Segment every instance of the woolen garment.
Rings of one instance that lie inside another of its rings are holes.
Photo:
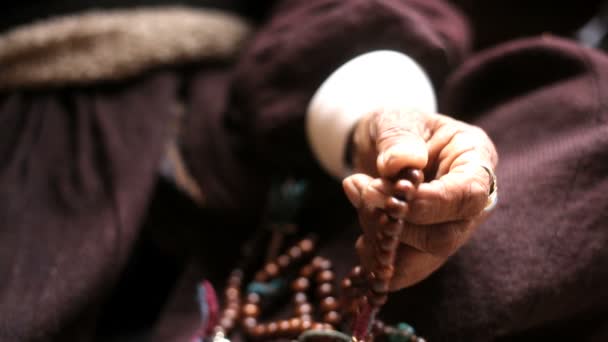
[[[608,82],[608,58],[602,53],[561,38],[547,36],[504,42],[506,38],[541,32],[542,26],[536,20],[530,29],[514,15],[493,38],[488,31],[478,33],[482,15],[465,4],[459,9],[440,0],[321,0],[317,1],[293,0],[278,3],[233,63],[209,61],[179,67],[168,62],[123,80],[99,80],[5,90],[0,97],[0,341],[91,340],[101,311],[114,290],[142,229],[142,222],[155,213],[147,212],[176,104],[183,101],[187,112],[182,131],[183,154],[194,178],[199,182],[209,204],[221,216],[215,224],[192,215],[189,224],[205,232],[202,237],[164,221],[156,222],[164,236],[186,234],[198,249],[226,246],[209,257],[194,258],[153,331],[158,341],[184,340],[194,335],[198,322],[194,292],[195,280],[228,271],[239,243],[253,226],[234,223],[259,214],[270,177],[288,174],[303,175],[327,184],[306,143],[303,124],[306,106],[315,89],[338,66],[359,54],[376,49],[395,49],[411,55],[426,69],[438,91],[442,112],[483,127],[495,142],[501,159],[497,171],[500,189],[498,206],[469,242],[437,272],[414,287],[393,294],[382,314],[389,321],[407,321],[431,341],[489,341],[568,337],[575,340],[600,341],[607,337],[608,283],[607,179],[608,159],[607,108],[603,100]],[[350,227],[353,215],[339,218],[343,225],[328,225],[329,216],[309,217],[309,221],[342,234],[323,242],[323,253],[333,256],[341,273],[355,261],[352,248],[357,230]],[[584,22],[584,13],[568,21],[545,21],[554,32],[567,32],[574,22]],[[483,51],[471,53],[471,46],[494,45]],[[524,5],[513,10],[525,16]],[[228,235],[237,241],[224,245]],[[482,45],[472,37],[485,37]]]

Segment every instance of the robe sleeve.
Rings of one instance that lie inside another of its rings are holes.
[[[14,90],[0,93],[0,238],[0,340],[22,341],[45,340],[84,340],[82,336],[60,337],[56,334],[71,334],[86,330],[90,311],[99,310],[100,301],[115,283],[121,273],[138,235],[154,185],[171,115],[172,98],[177,83],[171,74],[164,72],[128,82],[52,89]]]
[[[468,50],[470,39],[466,21],[456,9],[442,1],[416,0],[360,0],[346,1],[334,0],[308,1],[283,1],[274,10],[268,21],[260,29],[243,53],[237,64],[229,95],[229,105],[223,122],[235,138],[232,142],[240,154],[254,156],[268,172],[303,174],[320,173],[319,163],[315,159],[306,139],[305,124],[306,110],[313,94],[327,77],[341,65],[359,55],[376,50],[390,50],[402,52],[417,62],[430,78],[436,91],[440,91],[447,74],[462,61]]]

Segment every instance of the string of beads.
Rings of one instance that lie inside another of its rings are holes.
[[[248,338],[255,341],[290,340],[313,342],[426,342],[423,338],[416,335],[414,329],[404,322],[391,327],[375,317],[387,300],[389,285],[394,273],[394,261],[403,225],[393,223],[397,220],[384,211],[379,217],[378,230],[373,238],[365,237],[368,244],[374,248],[375,261],[369,271],[357,266],[341,282],[338,289],[331,261],[315,254],[316,242],[314,238],[303,239],[272,260],[263,265],[247,286],[243,286],[244,273],[241,269],[232,270],[223,297],[224,307],[219,314],[218,323],[213,327],[211,342],[225,342],[235,328],[240,327]],[[278,297],[289,287],[292,293],[293,317],[286,319],[262,322],[264,303]],[[416,188],[422,180],[422,173],[418,170],[406,169],[396,177],[395,184],[401,179],[409,180]],[[286,201],[295,207],[296,203],[292,195]],[[316,298],[318,305],[314,308],[311,298]],[[349,336],[341,331],[352,331]]]

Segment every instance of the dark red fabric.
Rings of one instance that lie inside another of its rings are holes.
[[[170,102],[176,88],[175,77],[161,73],[126,83],[51,90],[19,91],[1,95],[0,102],[0,225],[0,341],[46,341],[61,334],[80,330],[85,313],[96,310],[101,300],[115,283],[139,230],[167,134],[167,123],[170,117]],[[71,335],[57,340],[82,340],[82,336]]]
[[[451,68],[459,64],[466,53],[469,43],[466,23],[449,5],[440,1],[412,0],[399,1],[389,0],[321,0],[317,1],[295,0],[285,2],[255,36],[237,63],[231,90],[227,117],[237,136],[242,137],[243,145],[271,170],[290,173],[319,172],[316,162],[309,149],[305,135],[304,116],[308,102],[315,91],[329,74],[342,64],[361,53],[377,49],[391,49],[405,52],[417,60],[424,66],[436,85],[440,87]]]
[[[496,212],[443,268],[422,283],[393,295],[382,314],[389,320],[408,321],[432,341],[526,340],[542,336],[601,341],[606,335],[608,301],[606,297],[608,250],[607,116],[604,96],[608,79],[606,55],[554,37],[536,38],[508,43],[472,56],[466,55],[471,41],[465,17],[444,2],[428,0],[327,0],[313,1],[285,1],[249,43],[235,66],[196,66],[183,77],[181,71],[157,72],[123,83],[5,92],[0,99],[0,341],[84,340],[94,327],[98,307],[113,289],[145,217],[173,108],[180,95],[186,99],[188,114],[182,144],[187,163],[212,205],[239,220],[259,211],[269,175],[292,173],[315,176],[321,173],[307,147],[303,124],[306,105],[318,85],[338,66],[359,53],[381,48],[399,49],[416,58],[427,69],[437,87],[443,112],[484,127],[496,143],[501,159],[498,170],[500,198]],[[222,268],[238,250],[238,242],[228,243],[214,235],[216,231],[240,241],[248,232],[220,221],[210,225],[193,214],[187,230],[179,231],[173,226],[158,227],[170,236],[178,233],[202,250],[211,247],[225,250],[194,262],[194,277],[206,276],[205,267]],[[158,326],[159,341],[189,336],[196,314],[192,281],[183,282]],[[352,247],[357,230],[346,228],[355,215],[341,217],[345,226],[327,225],[328,216],[310,215],[308,224],[351,236],[324,240],[324,253],[333,256],[342,272],[355,260]],[[196,227],[211,235],[195,235]]]
[[[186,113],[179,139],[184,158],[190,172],[202,187],[205,198],[205,206],[222,213],[227,220],[254,220],[263,209],[265,195],[271,175],[266,172],[260,163],[256,162],[255,157],[248,149],[246,137],[237,135],[231,122],[226,119],[226,111],[229,110],[228,101],[229,86],[232,74],[230,66],[214,66],[212,67],[197,67],[192,70],[184,86],[187,96],[184,100],[186,105]]]
[[[607,108],[603,97],[608,83],[608,59],[603,53],[579,46],[575,42],[545,36],[512,42],[473,56],[449,78],[441,98],[441,111],[483,127],[496,143],[501,159],[497,172],[500,186],[499,205],[491,218],[480,227],[471,241],[435,274],[418,285],[392,295],[382,314],[389,322],[408,321],[431,341],[537,340],[541,338],[566,338],[589,341],[603,341],[606,335],[608,298],[604,289],[608,286],[608,272],[604,266],[608,261],[608,215],[608,184],[605,176],[608,172],[608,143]],[[324,241],[323,253],[338,262],[338,270],[342,275],[355,260],[352,248],[357,230],[345,228],[345,237]],[[196,312],[194,305],[182,296],[171,309],[172,313]],[[327,218],[319,215],[316,219],[320,229],[337,229],[323,224]],[[263,95],[269,88],[260,88]]]
[[[499,203],[493,215],[476,232],[471,240],[441,270],[419,285],[394,295],[386,311],[391,317],[409,320],[433,341],[452,340],[484,341],[516,335],[519,341],[535,331],[544,331],[545,338],[571,338],[577,340],[602,340],[591,338],[608,326],[608,294],[605,290],[608,282],[608,214],[608,109],[604,96],[608,90],[608,57],[604,54],[555,37],[541,37],[504,44],[471,59],[449,80],[443,100],[443,112],[467,119],[485,129],[496,144],[500,158],[497,174],[499,181]]]
[[[518,38],[546,33],[570,36],[592,17],[596,14],[604,0],[582,0],[578,1],[562,0],[450,0],[455,4],[466,14],[474,33],[473,44],[476,49],[488,48],[499,43]]]

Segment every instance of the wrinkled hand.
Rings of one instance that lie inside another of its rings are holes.
[[[443,115],[403,110],[381,110],[367,115],[358,122],[353,135],[353,166],[357,173],[345,179],[343,184],[347,197],[357,209],[364,234],[357,242],[357,249],[364,267],[371,269],[377,267],[373,242],[379,231],[391,225],[402,225],[401,243],[397,251],[394,276],[391,283],[391,291],[412,285],[428,276],[439,267],[465,242],[483,219],[492,181],[491,177],[482,165],[495,169],[498,159],[494,145],[486,134],[481,129]],[[408,180],[396,178],[399,172],[405,168],[423,169],[425,181],[417,187]],[[387,214],[397,220],[386,220]]]

